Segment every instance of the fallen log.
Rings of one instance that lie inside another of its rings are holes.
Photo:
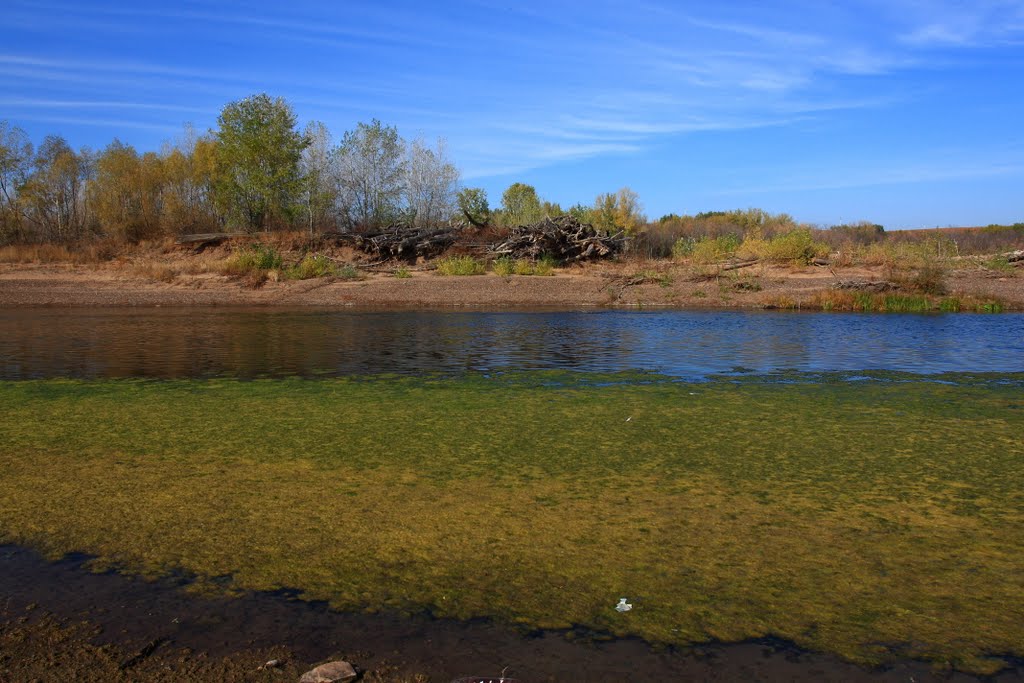
[[[875,292],[884,292],[898,289],[898,286],[891,282],[884,281],[846,280],[840,280],[831,284],[831,289],[842,290],[851,290]]]
[[[244,233],[206,233],[202,234],[196,234],[182,235],[176,240],[176,244],[181,245],[207,246],[219,244],[224,241],[229,239],[248,236]]]
[[[752,260],[741,261],[722,264],[718,266],[719,272],[723,272],[740,269],[756,265],[759,261],[757,258]]]

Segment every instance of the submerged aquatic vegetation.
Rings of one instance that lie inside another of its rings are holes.
[[[204,579],[230,576],[236,589],[296,588],[339,609],[424,609],[453,617],[493,616],[530,627],[584,626],[669,643],[776,635],[867,663],[902,655],[932,659],[977,672],[999,667],[987,653],[1024,653],[1024,582],[1024,449],[1017,430],[1024,403],[1019,382],[832,381],[827,375],[808,382],[716,381],[692,384],[651,376],[526,373],[503,378],[147,381],[33,381],[0,383],[0,540],[28,544],[58,555],[73,549],[97,554],[97,563],[155,575],[181,568]],[[635,609],[621,614],[613,608],[627,594]]]

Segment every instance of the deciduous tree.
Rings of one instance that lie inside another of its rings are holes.
[[[502,195],[502,217],[505,224],[510,226],[528,224],[536,222],[543,218],[543,212],[540,201],[535,188],[530,185],[517,182],[509,186]]]
[[[464,188],[457,193],[457,201],[459,209],[468,222],[478,228],[486,227],[491,217],[491,213],[486,192],[483,188]]]
[[[407,155],[404,187],[406,209],[412,223],[417,226],[426,226],[439,224],[450,219],[456,210],[456,193],[459,177],[459,172],[455,165],[448,160],[443,140],[438,140],[436,149],[430,149],[420,140],[414,140],[409,146]]]
[[[33,147],[25,132],[20,128],[11,126],[7,121],[0,121],[0,240],[9,241],[23,238],[22,227],[22,207],[19,192],[28,180],[33,156]]]
[[[377,227],[397,220],[401,214],[405,174],[405,162],[404,143],[394,126],[384,126],[377,118],[368,123],[359,123],[354,131],[346,131],[338,150],[338,164],[339,206],[342,218],[348,227]]]
[[[52,135],[46,137],[36,150],[31,175],[21,189],[20,193],[25,202],[26,216],[37,238],[58,241],[69,241],[80,237],[85,224],[84,215],[81,206],[83,184],[88,174],[88,164],[68,144],[64,138]]]
[[[302,153],[309,142],[296,129],[296,117],[290,106],[281,98],[272,98],[265,94],[258,94],[226,105],[220,115],[216,135],[218,146],[218,195],[225,205],[247,229],[267,229],[274,220],[290,219],[302,190],[302,178],[299,165]]]
[[[302,194],[306,217],[306,224],[311,234],[318,228],[323,229],[333,222],[333,208],[337,201],[336,166],[337,153],[333,148],[332,137],[326,125],[318,121],[308,123],[303,133],[309,145],[303,151],[300,163],[300,169],[303,179],[303,187]]]

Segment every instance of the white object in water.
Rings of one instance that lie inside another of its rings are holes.
[[[618,603],[615,607],[616,611],[623,612],[630,611],[633,606],[627,602],[627,598],[620,598]]]

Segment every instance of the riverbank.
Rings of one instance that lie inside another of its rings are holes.
[[[446,683],[464,673],[499,674],[503,668],[523,683],[623,680],[716,680],[893,683],[910,680],[966,683],[979,680],[967,674],[935,669],[921,662],[900,661],[885,669],[867,669],[825,654],[809,652],[777,639],[728,645],[708,644],[684,650],[654,649],[635,639],[573,638],[569,632],[522,632],[481,620],[465,622],[432,618],[424,614],[406,617],[334,612],[281,595],[252,593],[231,599],[212,599],[189,594],[172,580],[148,581],[115,572],[95,573],[85,568],[86,556],[72,556],[54,563],[18,546],[0,546],[0,679],[15,681],[77,681],[81,683],[116,683],[143,680],[153,683],[225,683],[297,680],[300,674],[328,657],[348,658],[364,673],[361,680],[373,683]],[[1017,665],[989,679],[1000,683],[1024,680],[1024,667]],[[263,666],[274,659],[278,666]]]
[[[428,269],[393,272],[360,271],[359,278],[326,277],[302,280],[269,279],[255,288],[250,280],[211,272],[193,272],[126,265],[0,264],[0,306],[188,306],[243,305],[297,307],[420,308],[612,307],[725,308],[768,308],[822,310],[985,310],[1024,310],[1024,279],[1018,271],[1002,272],[970,267],[952,271],[945,277],[944,295],[923,295],[901,287],[883,267],[784,267],[764,265],[721,272],[701,271],[663,261],[631,263],[607,263],[558,269],[550,276],[502,276],[492,273],[474,276],[442,276]]]

